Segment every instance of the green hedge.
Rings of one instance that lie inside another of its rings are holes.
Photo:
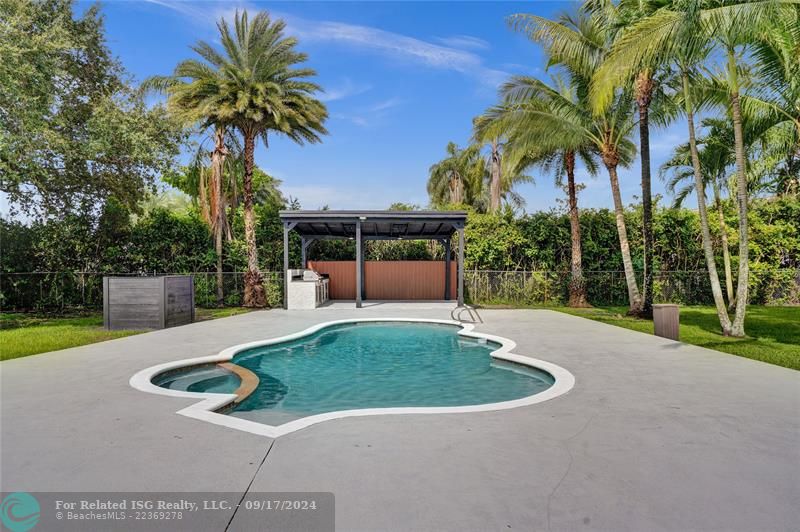
[[[97,275],[210,272],[217,266],[210,231],[195,211],[174,212],[159,207],[136,217],[111,201],[99,214],[73,215],[55,220],[25,224],[0,220],[0,304],[4,308],[58,308],[96,304],[98,291]],[[494,215],[470,213],[466,233],[466,286],[472,302],[507,302],[511,304],[562,304],[566,299],[570,253],[569,219],[564,212],[554,210],[516,217],[509,213]],[[800,202],[797,198],[755,199],[750,212],[751,242],[751,302],[762,304],[800,304]],[[654,220],[655,256],[655,294],[657,300],[702,304],[710,301],[697,215],[693,210],[656,208]],[[625,304],[626,294],[613,211],[588,209],[581,212],[583,260],[590,302],[598,305]],[[262,272],[280,272],[283,264],[282,228],[275,206],[258,208],[257,239]],[[366,243],[367,260],[426,260],[443,258],[443,250],[439,243],[412,241]],[[224,271],[241,272],[247,267],[241,218],[239,213],[233,219],[234,240],[225,244]],[[310,246],[311,259],[330,260],[353,260],[355,252],[353,241],[322,241]],[[625,211],[635,269],[642,271],[641,212],[637,207]],[[216,279],[205,275],[197,278],[199,304],[213,304]],[[725,206],[734,273],[737,260],[736,214],[731,204]],[[225,280],[226,303],[237,305],[241,297],[241,275],[231,274]],[[271,302],[280,303],[282,285],[271,277],[267,284]],[[290,248],[292,265],[300,262],[299,238],[293,234]],[[716,217],[712,217],[716,251],[720,249]],[[92,272],[96,275],[80,275],[71,272]],[[723,272],[721,256],[717,267]]]

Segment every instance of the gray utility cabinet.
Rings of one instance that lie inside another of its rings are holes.
[[[194,291],[193,276],[180,276],[134,277],[103,277],[103,307],[104,325],[106,329],[159,329],[192,323],[195,316]]]

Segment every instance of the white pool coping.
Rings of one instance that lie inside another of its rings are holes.
[[[241,344],[227,348],[215,355],[180,360],[152,366],[136,373],[128,382],[132,387],[143,392],[182,398],[193,398],[201,401],[175,412],[184,416],[259,435],[276,438],[321,422],[350,417],[407,414],[447,414],[496,411],[537,404],[565,394],[575,386],[575,378],[569,371],[555,364],[527,356],[511,353],[517,343],[507,338],[474,331],[474,325],[451,320],[411,318],[353,318],[320,323],[299,332],[280,337]],[[554,377],[554,384],[545,390],[533,395],[513,400],[486,404],[448,407],[400,407],[357,409],[330,412],[313,415],[275,426],[214,412],[237,399],[236,394],[203,393],[172,390],[157,386],[151,382],[158,375],[167,371],[198,364],[230,361],[237,354],[244,350],[298,339],[334,325],[363,322],[410,322],[431,323],[460,326],[459,335],[475,338],[480,338],[499,343],[501,347],[489,354],[494,358],[513,362],[545,371]]]

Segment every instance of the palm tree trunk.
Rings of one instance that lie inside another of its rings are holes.
[[[653,288],[653,226],[651,179],[651,170],[649,140],[649,106],[651,101],[654,83],[649,70],[642,71],[636,81],[637,102],[639,117],[641,168],[643,243],[643,297],[641,317],[652,318]]]
[[[490,212],[494,213],[499,212],[501,200],[501,163],[498,143],[496,139],[491,142],[491,172],[490,195]]]
[[[461,178],[458,174],[454,173],[451,177],[449,182],[450,196],[450,200],[451,204],[457,205],[463,203],[463,186]]]
[[[568,185],[568,198],[571,233],[571,278],[569,286],[569,307],[590,307],[586,295],[586,284],[582,274],[582,262],[581,233],[575,181],[575,153],[568,150],[565,154],[565,162]]]
[[[212,224],[215,238],[216,268],[216,302],[219,307],[224,306],[223,269],[223,234],[225,223],[224,215],[225,205],[223,198],[223,176],[224,162],[227,152],[224,142],[225,131],[224,127],[217,127],[215,131],[215,145],[212,154],[212,182],[215,195],[213,208],[214,214],[214,220]]]
[[[632,262],[626,224],[624,218],[624,210],[620,192],[617,170],[617,163],[615,158],[604,155],[603,160],[609,174],[614,204],[616,222],[618,233],[629,300],[629,314],[639,314],[642,304],[641,297],[636,280]]]
[[[253,185],[252,181],[254,164],[255,136],[250,132],[244,134],[244,154],[245,162],[243,184],[244,229],[248,260],[248,269],[244,277],[245,284],[244,291],[244,306],[261,308],[266,305],[265,293],[259,267],[255,234],[255,220],[253,190]]]
[[[712,293],[722,330],[724,335],[730,335],[731,325],[720,286],[712,244],[708,221],[705,192],[695,134],[694,119],[688,75],[685,69],[682,73],[683,88],[689,133],[689,141],[695,181],[695,191],[697,195],[703,245]]]
[[[718,184],[714,181],[713,188],[715,205],[717,210],[723,254],[723,259],[725,275],[727,298],[729,308],[732,308],[734,303],[734,296],[731,263],[729,249],[727,228],[724,217],[724,212]]]
[[[736,297],[736,307],[734,319],[730,333],[731,336],[740,337],[745,336],[744,322],[748,297],[749,269],[749,253],[748,222],[747,218],[748,206],[747,181],[745,167],[744,142],[742,126],[742,120],[739,96],[737,67],[733,48],[728,48],[728,73],[731,89],[731,106],[733,122],[737,176],[737,196],[739,220],[739,262]]]

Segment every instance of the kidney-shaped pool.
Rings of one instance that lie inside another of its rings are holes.
[[[468,332],[471,327],[452,322],[386,321],[352,321],[324,325],[307,334],[238,349],[218,358],[231,363],[218,365],[204,363],[153,371],[149,376],[149,383],[178,395],[226,394],[227,400],[217,407],[218,414],[271,427],[291,425],[302,426],[333,417],[371,413],[424,413],[491,410],[532,403],[531,398],[552,389],[560,372],[561,381],[573,379],[570,374],[558,366],[509,353],[515,344],[502,338]],[[557,395],[571,388],[572,383],[559,382],[562,388]],[[246,426],[234,421],[232,425],[246,430]],[[243,375],[249,379],[249,386],[243,386]],[[311,421],[298,424],[304,418]]]

